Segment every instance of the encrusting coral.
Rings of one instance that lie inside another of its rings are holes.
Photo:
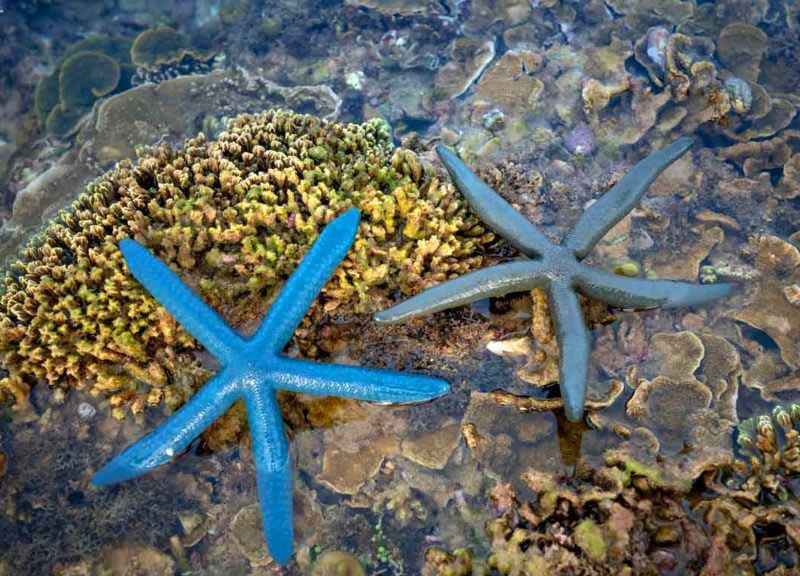
[[[50,76],[43,77],[37,85],[35,97],[35,109],[40,121],[50,134],[61,137],[68,136],[75,129],[77,121],[90,109],[94,101],[103,96],[129,88],[134,69],[129,55],[131,42],[124,38],[105,36],[91,36],[71,46]]]
[[[139,82],[159,82],[166,78],[205,71],[209,69],[216,54],[215,50],[204,50],[194,47],[189,37],[169,27],[159,27],[146,30],[139,34],[133,42],[130,51],[130,58],[137,71],[134,81]]]
[[[463,548],[448,552],[439,548],[429,548],[425,553],[424,576],[475,576],[489,574],[520,576],[539,574],[700,574],[704,576],[757,573],[765,558],[771,559],[775,567],[771,574],[790,574],[797,561],[798,512],[790,499],[766,504],[742,490],[734,490],[719,484],[713,471],[703,475],[693,490],[682,489],[663,482],[651,469],[620,458],[597,468],[581,464],[569,478],[530,469],[521,478],[536,498],[524,503],[511,484],[497,484],[490,493],[498,516],[485,524],[488,554],[483,560],[473,549]]]
[[[35,110],[41,124],[50,135],[63,138],[73,135],[78,127],[78,121],[90,111],[94,102],[101,98],[124,91],[143,81],[158,82],[168,77],[208,70],[216,53],[211,50],[201,50],[192,46],[189,38],[168,27],[160,27],[144,30],[132,42],[129,38],[100,35],[91,36],[70,46],[51,74],[41,78],[37,85],[35,96]]]
[[[122,418],[128,409],[136,413],[163,401],[175,408],[188,398],[208,373],[198,367],[193,351],[198,345],[127,273],[117,242],[132,236],[153,250],[233,326],[242,326],[262,315],[275,289],[285,280],[326,223],[353,206],[365,215],[353,248],[322,293],[321,303],[312,308],[312,315],[346,306],[347,310],[372,311],[385,304],[386,294],[397,290],[407,295],[481,265],[483,249],[494,239],[467,210],[453,187],[425,169],[412,151],[392,147],[386,125],[380,119],[361,125],[343,125],[285,111],[271,111],[255,116],[246,115],[233,120],[217,142],[208,142],[202,134],[187,142],[183,151],[164,146],[140,156],[137,166],[126,160],[91,184],[70,209],[61,213],[22,254],[5,278],[0,303],[0,363],[9,373],[0,380],[0,388],[24,403],[29,385],[40,379],[54,386],[88,388],[93,395],[109,395],[115,417]]]

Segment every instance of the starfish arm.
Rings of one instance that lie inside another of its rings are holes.
[[[529,290],[535,287],[543,286],[548,282],[545,266],[539,261],[521,260],[474,271],[459,277],[434,286],[407,300],[373,315],[376,321],[382,323],[396,323],[410,318],[428,314],[463,305],[491,296],[501,296],[512,292]]]
[[[632,308],[673,307],[702,305],[729,295],[733,290],[733,284],[714,284],[702,285],[670,280],[649,280],[626,277],[582,266],[575,280],[579,288],[584,294],[613,306]]]
[[[273,559],[282,565],[291,558],[293,545],[293,494],[291,462],[281,414],[274,391],[266,386],[255,385],[249,388],[245,398],[252,444],[263,530],[268,550]]]
[[[610,190],[585,210],[577,223],[565,240],[564,245],[571,250],[579,260],[585,257],[602,237],[635,206],[655,179],[671,164],[691,148],[694,139],[683,136],[668,146],[649,155],[637,164]]]
[[[240,389],[237,381],[229,377],[229,373],[223,371],[204,385],[189,401],[155,430],[142,438],[118,455],[96,473],[92,481],[97,486],[121,482],[141,475],[156,467],[169,461],[184,451],[193,440],[217,419],[223,415],[234,401],[240,396]]]
[[[358,228],[360,217],[358,210],[350,209],[327,225],[285,284],[277,298],[270,307],[269,312],[257,331],[250,340],[250,345],[261,350],[265,345],[274,353],[280,352],[286,345],[292,336],[296,327],[304,317],[320,291],[324,286],[349,250],[353,242]]]
[[[143,246],[134,240],[124,239],[119,244],[131,273],[169,312],[174,318],[212,354],[224,365],[231,360],[243,344],[241,337],[210,307],[185,284],[176,273]]]
[[[573,422],[578,422],[583,417],[590,350],[590,343],[582,311],[577,295],[569,285],[559,282],[553,282],[548,287],[549,304],[553,310],[553,315],[560,355],[559,362],[559,384],[565,412],[568,419]]]
[[[443,395],[449,391],[449,386],[446,381],[436,378],[418,375],[411,375],[393,371],[372,369],[362,367],[313,362],[282,357],[276,363],[276,373],[270,380],[276,388],[307,394],[333,396],[385,403],[414,403],[427,401]]]
[[[528,257],[534,257],[548,252],[552,247],[550,241],[528,220],[475,175],[454,153],[442,145],[437,145],[436,151],[458,188],[467,199],[471,207],[484,223]]]

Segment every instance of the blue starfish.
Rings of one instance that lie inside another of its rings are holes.
[[[587,331],[576,291],[614,306],[633,308],[672,307],[702,304],[730,294],[732,287],[726,284],[703,286],[673,281],[655,281],[624,277],[593,269],[580,262],[604,235],[633,208],[659,174],[693,145],[693,138],[684,137],[643,159],[607,193],[586,209],[562,245],[554,245],[530,222],[474,175],[456,155],[441,145],[435,149],[456,184],[481,219],[527,258],[476,271],[438,285],[375,315],[377,322],[391,323],[469,303],[483,298],[541,287],[546,289],[552,310],[560,352],[560,388],[568,420],[578,421],[583,415],[590,348]]]
[[[220,372],[203,386],[187,403],[158,428],[128,448],[95,474],[94,485],[107,485],[136,477],[168,461],[185,450],[192,441],[238,399],[244,399],[250,428],[265,539],[271,556],[281,564],[291,558],[293,537],[292,514],[292,477],[290,457],[275,391],[279,389],[317,395],[329,395],[386,403],[409,403],[426,401],[446,393],[450,387],[444,380],[352,366],[317,363],[286,357],[280,354],[309,308],[352,244],[359,224],[359,211],[350,209],[327,226],[284,286],[256,333],[251,338],[243,338],[231,328],[163,263],[134,240],[121,240],[120,246],[132,275],[223,365]]]

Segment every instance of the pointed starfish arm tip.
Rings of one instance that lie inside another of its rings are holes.
[[[182,407],[157,428],[127,448],[99,471],[92,480],[95,485],[105,485],[121,482],[141,475],[171,460],[183,452],[193,440],[217,419],[223,415],[231,405],[240,396],[237,385],[228,378],[228,372],[223,372],[211,379]]]
[[[293,503],[292,466],[280,410],[274,391],[261,386],[256,386],[248,389],[245,400],[252,444],[258,495],[265,541],[270,555],[280,564],[286,563],[292,555],[293,537]]]
[[[553,318],[556,330],[560,355],[559,360],[559,385],[567,419],[573,422],[579,422],[583,416],[584,410],[590,352],[590,345],[588,333],[578,297],[571,287],[558,283],[552,283],[548,288],[548,296],[554,313]]]
[[[673,295],[663,307],[694,306],[699,306],[730,296],[736,287],[732,284],[725,283],[713,284],[702,284],[698,285],[690,283],[671,281],[664,281],[672,283],[675,289]]]
[[[582,266],[577,278],[578,287],[585,295],[602,301],[610,305],[629,308],[638,308],[692,306],[699,306],[730,295],[733,289],[732,284],[711,284],[703,285],[671,280],[650,280],[626,277]]]
[[[113,459],[99,470],[95,474],[92,479],[92,484],[98,487],[105,486],[125,481],[143,474],[140,470],[130,466],[125,460],[118,457]]]
[[[287,281],[276,299],[272,304],[267,315],[248,344],[253,350],[261,350],[265,347],[276,353],[282,350],[291,338],[296,328],[322,289],[348,252],[355,238],[359,226],[360,212],[354,208],[348,210],[327,225]]]
[[[286,358],[280,358],[276,366],[276,371],[271,380],[275,388],[296,392],[322,396],[335,396],[367,401],[399,404],[425,402],[443,395],[449,391],[449,384],[444,380],[432,377],[354,366],[330,364]]]
[[[484,298],[495,296],[502,296],[509,293],[529,290],[535,287],[543,286],[548,282],[540,262],[529,260],[517,261],[477,270],[456,278],[434,286],[411,298],[373,315],[374,320],[379,323],[397,323],[407,319],[440,311],[471,303]]]
[[[583,214],[565,240],[564,245],[571,250],[579,260],[585,257],[600,239],[636,205],[652,183],[662,172],[691,148],[694,140],[690,137],[682,137],[664,148],[652,153],[638,163],[613,187],[585,210]]]
[[[285,564],[291,559],[293,548],[293,490],[291,458],[287,457],[282,467],[272,470],[260,469],[257,463],[256,469],[258,494],[265,540],[269,554],[278,564]]]
[[[552,244],[535,226],[473,173],[456,154],[440,144],[436,146],[436,151],[458,188],[467,199],[470,206],[483,222],[523,253],[530,257],[543,254],[552,248]]]

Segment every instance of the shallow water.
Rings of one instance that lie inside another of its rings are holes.
[[[557,346],[543,293],[512,294],[395,326],[377,326],[364,306],[316,308],[288,348],[289,355],[441,376],[451,383],[451,394],[417,406],[390,406],[281,394],[280,399],[295,466],[295,557],[284,568],[274,564],[263,545],[250,443],[239,407],[172,462],[138,479],[100,490],[89,483],[100,466],[169,416],[168,400],[146,401],[156,386],[139,377],[130,390],[101,393],[95,382],[45,382],[25,373],[21,390],[13,346],[0,353],[0,488],[0,574],[360,574],[419,574],[794,573],[799,569],[800,411],[800,326],[800,9],[793,1],[455,1],[357,0],[312,2],[188,0],[26,1],[0,3],[0,191],[0,256],[9,275],[26,242],[114,163],[165,145],[179,149],[200,131],[214,141],[234,116],[280,107],[346,124],[382,117],[391,127],[394,144],[411,149],[442,183],[448,179],[432,148],[443,141],[554,242],[565,236],[587,206],[645,156],[684,135],[696,136],[694,148],[659,177],[638,207],[609,232],[585,261],[592,266],[635,276],[738,285],[734,296],[704,308],[629,311],[583,302],[593,344],[589,376],[590,407],[581,423],[568,422],[558,404]],[[193,363],[162,385],[183,400],[216,368],[206,353],[186,349]],[[221,311],[242,332],[251,332],[273,293]],[[518,256],[504,241],[496,240],[474,249],[487,265]],[[389,281],[369,287],[370,301],[387,305],[404,297]],[[12,304],[0,307],[0,328],[11,334]],[[431,254],[424,263],[420,285],[435,285]]]

